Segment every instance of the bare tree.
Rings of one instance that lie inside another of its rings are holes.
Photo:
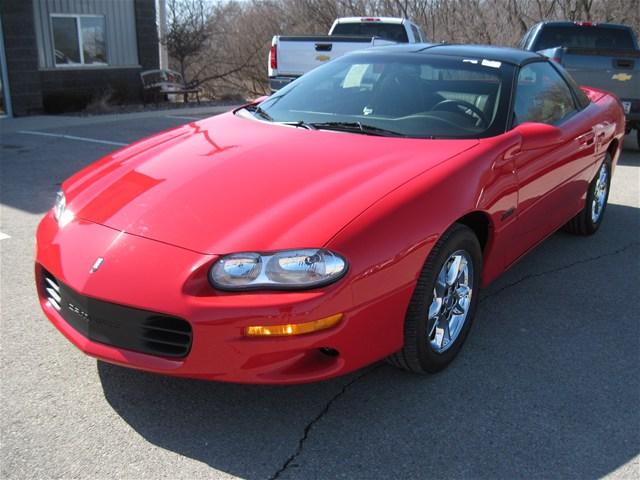
[[[167,35],[161,40],[166,46],[170,58],[176,62],[183,79],[187,82],[187,68],[191,60],[200,54],[210,36],[208,21],[210,14],[210,5],[203,0],[169,0],[167,7]]]
[[[266,62],[272,36],[280,34],[322,34],[327,32],[335,18],[341,16],[400,16],[410,18],[422,26],[431,41],[515,45],[530,26],[539,21],[565,19],[574,21],[615,22],[628,24],[637,30],[640,25],[639,0],[243,0],[168,0],[169,33],[165,40],[174,65],[192,86],[200,85],[211,96],[217,97],[236,92],[246,96],[267,93]]]

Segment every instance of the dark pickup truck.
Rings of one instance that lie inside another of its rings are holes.
[[[592,87],[614,93],[622,103],[627,121],[627,133],[632,129],[638,130],[638,141],[640,145],[640,49],[637,36],[631,28],[625,25],[584,22],[540,22],[532,27],[525,35],[519,44],[520,48],[541,53],[562,65],[580,85]]]

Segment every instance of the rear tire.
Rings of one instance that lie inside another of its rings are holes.
[[[418,280],[404,320],[404,348],[387,358],[390,364],[414,373],[435,373],[445,368],[458,354],[469,332],[477,306],[482,265],[482,252],[478,239],[471,229],[461,224],[454,224],[438,241],[431,251]]]
[[[605,159],[589,186],[586,202],[582,211],[572,219],[564,226],[564,230],[573,234],[586,236],[594,234],[599,228],[602,222],[607,205],[611,178],[611,157],[608,153]]]

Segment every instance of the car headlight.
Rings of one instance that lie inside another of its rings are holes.
[[[62,191],[58,191],[56,195],[56,199],[54,204],[53,211],[54,217],[58,223],[60,227],[64,227],[66,225],[74,219],[74,215],[72,211],[67,207],[65,195]]]
[[[347,272],[347,263],[345,259],[336,253],[323,249],[296,249],[264,254],[250,252],[246,253],[236,253],[224,256],[214,263],[209,273],[210,280],[214,287],[223,290],[280,289],[308,289],[326,285],[335,281],[342,277]]]
[[[57,191],[56,197],[53,209],[54,216],[57,221],[60,222],[66,209],[66,199],[64,193],[61,191]]]

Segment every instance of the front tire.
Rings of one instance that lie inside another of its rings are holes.
[[[388,358],[389,362],[395,366],[416,373],[435,373],[445,368],[458,354],[469,332],[477,306],[482,265],[482,252],[478,239],[472,230],[465,225],[454,224],[438,241],[432,250],[425,264],[418,280],[406,315],[404,329],[404,347]]]
[[[566,224],[564,229],[571,233],[585,236],[594,234],[599,228],[602,222],[607,205],[610,187],[612,157],[608,154],[591,183],[588,190],[585,206],[582,211]]]

